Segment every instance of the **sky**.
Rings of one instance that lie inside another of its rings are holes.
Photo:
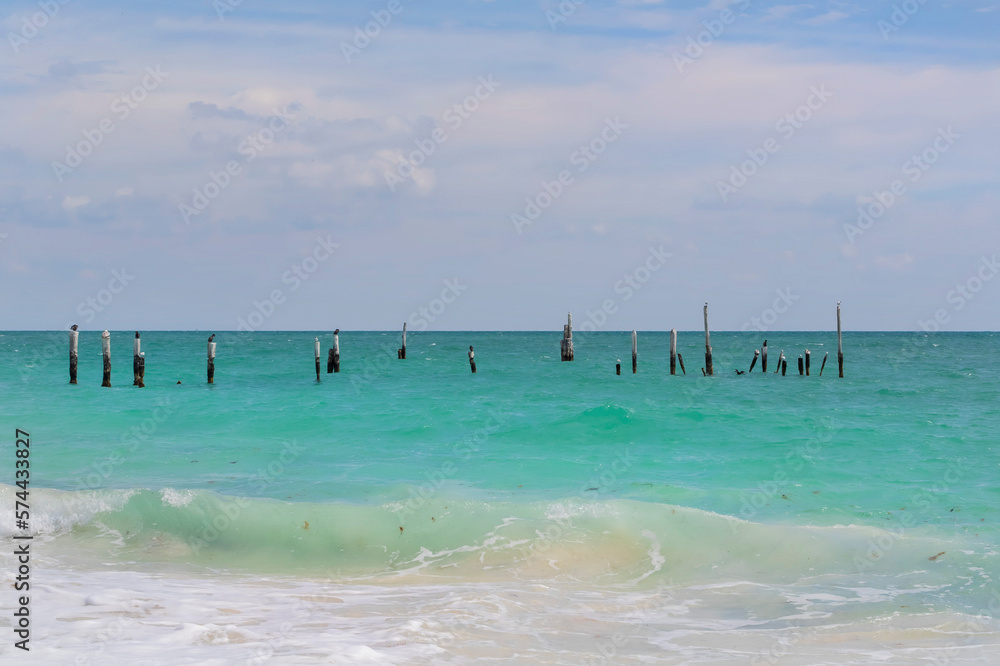
[[[599,330],[697,330],[707,301],[713,330],[832,330],[842,300],[845,330],[1000,330],[998,155],[1000,151],[1000,7],[994,0],[772,3],[759,1],[549,0],[193,1],[142,3],[96,0],[4,1],[0,12],[0,329],[109,329],[396,330],[406,320],[411,330],[561,330],[568,311]]]

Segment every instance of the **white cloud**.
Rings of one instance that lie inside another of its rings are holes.
[[[79,207],[86,206],[91,201],[89,196],[82,196],[78,197],[66,196],[62,203],[63,208],[67,210],[72,210]]]

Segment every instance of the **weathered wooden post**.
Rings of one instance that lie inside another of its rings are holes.
[[[134,377],[133,386],[139,386],[140,382],[139,377],[139,368],[141,345],[140,335],[138,331],[136,331],[133,343],[133,367]]]
[[[671,329],[670,336],[670,375],[676,375],[677,353],[677,333],[676,329]]]
[[[340,369],[339,336],[339,328],[333,332],[333,345],[328,352],[327,367],[327,373],[339,373]]]
[[[321,344],[317,336],[316,338],[315,336],[314,349],[316,379],[317,383],[320,381],[321,373]]]
[[[637,374],[637,332],[634,330],[632,333],[632,366],[633,374]]]
[[[469,360],[471,369],[471,373],[476,374],[477,371],[473,346],[470,345],[468,355]]]
[[[751,374],[755,366],[760,355],[760,350],[755,349],[754,356],[747,374]]]
[[[621,360],[617,358],[616,367],[616,375],[621,375]]]
[[[783,354],[782,354],[780,363],[782,376],[786,376],[787,368],[787,359],[786,361]]]
[[[213,334],[208,338],[207,349],[207,384],[214,384],[215,361],[216,351],[216,344],[214,341],[215,334]]]
[[[806,348],[805,353],[805,375],[810,377],[811,354],[810,350]]]
[[[804,367],[803,356],[799,354],[798,361],[798,368],[799,374],[801,377],[804,373]]]
[[[683,373],[686,377],[686,372],[683,360],[682,354],[679,352],[677,354],[677,358]]]
[[[78,345],[78,325],[73,324],[69,333],[69,362],[70,384],[77,384]]]
[[[103,376],[102,387],[111,387],[111,356],[110,333],[106,329],[102,334]]]
[[[784,349],[780,350],[779,357],[776,370],[775,369],[775,374],[779,373],[781,371],[782,363],[782,362],[784,358],[783,350]]]
[[[404,360],[405,360],[406,356],[406,331],[407,325],[405,321],[403,325],[402,336],[402,345],[398,352],[398,358]]]
[[[706,367],[706,374],[710,376],[713,375],[712,350],[710,342],[708,318],[708,305],[706,301],[704,308],[705,343],[706,347],[705,357]]]
[[[765,338],[761,351],[762,372],[766,374],[767,370],[768,348],[767,340]]]
[[[563,338],[561,342],[561,361],[574,361],[574,354],[572,334],[572,315],[570,311],[568,314],[568,322],[564,327]]]
[[[827,361],[828,355],[829,357],[829,352],[826,352],[825,354],[821,365],[821,369],[819,375],[821,377]]]
[[[838,301],[837,308],[837,330],[838,352],[838,357],[839,377],[844,378],[844,368],[843,353],[842,340],[841,317],[841,302]]]

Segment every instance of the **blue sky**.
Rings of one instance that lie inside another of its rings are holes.
[[[5,38],[0,46],[0,328],[233,329],[241,319],[258,329],[396,329],[403,321],[436,330],[561,329],[567,310],[605,330],[698,329],[705,300],[717,330],[830,330],[840,299],[847,329],[914,330],[937,316],[942,330],[1000,329],[1000,281],[996,276],[1000,129],[1000,2],[831,2],[483,1],[262,2],[229,0],[163,3],[5,2],[0,14]]]

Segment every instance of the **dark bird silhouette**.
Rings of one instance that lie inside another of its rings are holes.
[[[214,340],[215,336],[215,334],[213,334],[209,337],[208,342],[212,342]]]
[[[75,331],[78,330],[78,325],[75,324],[71,326],[71,330]]]

